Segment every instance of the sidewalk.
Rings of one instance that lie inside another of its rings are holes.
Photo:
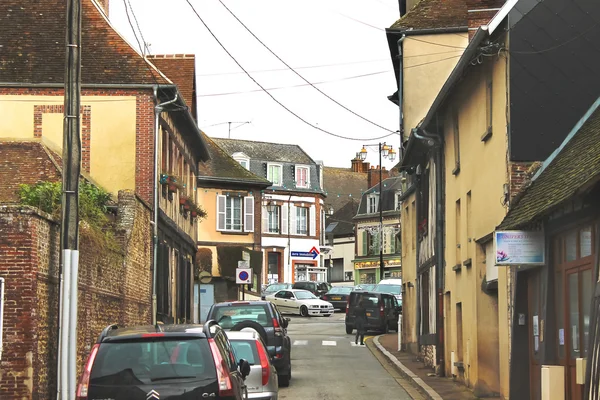
[[[433,372],[430,368],[426,368],[422,362],[416,360],[416,356],[410,353],[397,351],[397,334],[387,334],[373,338],[373,342],[377,350],[373,349],[371,351],[378,351],[385,355],[395,366],[397,371],[409,381],[427,398],[431,400],[471,400],[476,398],[469,389],[455,382],[451,378],[432,376],[427,376]]]

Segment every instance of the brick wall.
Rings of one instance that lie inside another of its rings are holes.
[[[537,170],[542,164],[538,162],[511,162],[509,167],[510,169],[510,176],[509,199],[512,205],[512,200],[524,189],[529,185],[531,179]]]
[[[153,204],[153,178],[154,170],[153,166],[154,152],[154,104],[152,95],[145,93],[139,93],[136,98],[136,126],[137,130],[136,141],[136,193],[145,201],[149,204]]]
[[[468,18],[469,40],[471,40],[479,27],[483,25],[487,25],[497,12],[504,4],[506,0],[467,0]]]
[[[56,380],[58,297],[59,234],[60,228],[57,222],[29,207],[1,206],[0,214],[0,275],[6,279],[4,355],[0,363],[0,382],[0,398],[21,399],[52,399]],[[91,347],[100,331],[111,322],[126,325],[146,324],[150,322],[151,277],[149,267],[151,258],[150,209],[131,192],[120,192],[115,232],[116,246],[104,241],[104,236],[81,224],[78,321],[78,368],[80,372]]]

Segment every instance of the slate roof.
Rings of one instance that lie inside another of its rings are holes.
[[[326,234],[333,233],[334,237],[345,236],[354,234],[354,224],[353,219],[358,210],[360,202],[360,198],[358,197],[346,201],[344,205],[334,212],[331,216],[327,215],[326,219],[327,221]]]
[[[353,172],[350,168],[324,167],[323,176],[324,189],[328,196],[325,202],[326,207],[333,206],[335,212],[347,204],[349,200],[355,199],[359,202],[362,193],[368,189],[368,173]]]
[[[44,181],[55,182],[61,181],[60,160],[40,142],[13,141],[0,141],[0,203],[19,203],[19,197],[17,194],[20,184],[33,184]]]
[[[32,83],[59,84],[64,82],[66,1],[61,0],[1,0],[0,5],[0,13],[2,20],[0,27],[0,83]],[[82,82],[89,85],[98,84],[171,84],[151,63],[144,60],[113,28],[93,0],[82,0]]]
[[[465,0],[421,0],[409,11],[401,18],[394,23],[390,28],[399,30],[414,29],[416,30],[438,28],[449,28],[466,27],[468,24],[467,15],[467,6]]]
[[[245,182],[265,187],[271,186],[271,182],[264,178],[256,175],[243,167],[215,143],[214,140],[207,136],[203,132],[203,138],[207,144],[207,148],[211,159],[205,162],[199,164],[198,186],[202,187],[203,183],[212,180],[204,178],[218,178],[215,182]]]
[[[230,155],[238,152],[242,152],[247,155],[250,159],[260,161],[283,162],[298,164],[303,164],[310,165],[316,163],[300,146],[292,144],[285,144],[244,140],[217,138],[212,139]]]
[[[390,211],[395,211],[395,194],[402,189],[402,184],[400,175],[390,178],[384,179],[382,183],[382,190],[383,194],[382,201],[382,209],[384,213]],[[371,215],[378,216],[379,212],[375,214],[367,214],[367,199],[368,194],[379,192],[379,183],[368,190],[362,195],[360,205],[356,217],[363,217]]]
[[[511,208],[498,229],[515,229],[540,218],[549,213],[562,203],[578,193],[580,189],[597,180],[600,176],[600,97],[588,112],[588,117],[574,128],[561,146],[544,164],[533,179],[531,185],[520,195],[520,199]]]

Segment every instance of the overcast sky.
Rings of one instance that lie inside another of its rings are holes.
[[[185,0],[111,0],[110,5],[110,21],[130,43],[137,45],[123,5],[129,1],[139,26],[151,54],[191,53],[196,55],[198,118],[200,128],[211,137],[228,137],[229,122],[231,122],[231,138],[298,144],[315,160],[323,160],[327,166],[350,167],[350,161],[363,144],[376,144],[383,140],[397,148],[400,140],[396,133],[383,139],[374,139],[390,133],[359,118],[324,96],[292,72],[255,39],[218,0],[190,0],[197,12],[223,45],[250,75],[287,108],[315,126],[344,137],[373,140],[345,140],[331,136],[304,123],[274,101],[242,71],[211,35]],[[395,132],[398,128],[398,108],[386,98],[397,89],[384,30],[398,18],[398,0],[221,0],[264,44],[306,79],[339,103],[363,117]],[[378,165],[377,147],[369,149],[368,161]],[[393,163],[384,161],[384,166],[391,167]]]

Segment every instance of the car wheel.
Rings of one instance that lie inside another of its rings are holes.
[[[353,327],[348,325],[346,325],[346,333],[348,334],[352,334],[353,330]]]
[[[245,328],[251,328],[255,330],[261,337],[266,344],[268,340],[267,334],[264,328],[258,323],[254,321],[252,321],[246,320],[248,321],[243,321],[239,322],[232,327],[230,331],[240,331]]]
[[[307,317],[308,315],[308,308],[304,305],[300,307],[300,315],[303,317]]]

